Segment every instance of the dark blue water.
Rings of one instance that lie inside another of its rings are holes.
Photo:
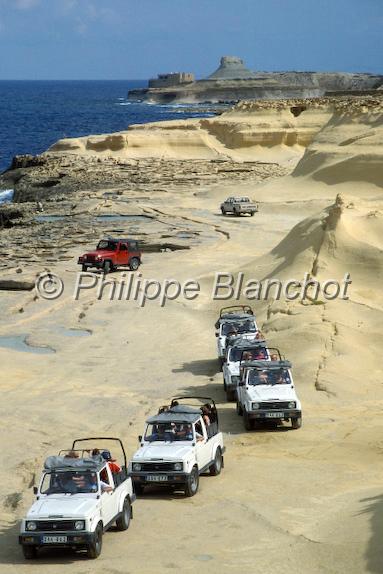
[[[26,153],[37,154],[44,151],[57,140],[64,137],[75,137],[91,134],[114,132],[126,129],[129,124],[189,117],[198,117],[202,115],[197,106],[190,112],[190,107],[153,105],[127,102],[127,90],[146,86],[148,82],[142,81],[0,81],[0,172],[8,167],[13,156]]]

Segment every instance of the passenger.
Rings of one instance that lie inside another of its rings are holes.
[[[279,372],[276,377],[275,384],[284,384],[288,383],[288,379],[287,378],[283,373],[284,372]]]
[[[204,440],[202,428],[201,424],[197,422],[195,425],[195,434],[197,442],[200,442]]]
[[[177,441],[178,440],[192,440],[193,438],[192,428],[190,424],[182,424],[177,426],[175,433]]]
[[[259,382],[259,384],[263,385],[264,384],[268,384],[269,381],[268,374],[266,371],[262,371],[258,376]]]
[[[70,450],[66,455],[65,453],[64,458],[79,458],[79,454],[75,450]]]
[[[204,421],[206,426],[208,426],[211,424],[210,415],[210,406],[208,405],[203,405],[201,408],[202,413],[202,417]]]
[[[244,351],[242,355],[242,361],[251,361],[252,359],[252,353],[249,351]]]
[[[113,459],[111,453],[107,450],[103,450],[101,454],[102,458],[108,462],[108,465],[112,473],[116,473],[117,474],[121,471],[121,467],[117,464],[115,459]]]
[[[270,356],[270,360],[273,361],[278,361],[279,359],[278,355],[276,353],[272,353]]]

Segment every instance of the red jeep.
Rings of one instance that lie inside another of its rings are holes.
[[[141,253],[139,250],[137,241],[130,239],[104,239],[99,242],[95,251],[89,252],[79,257],[78,262],[82,267],[82,271],[86,271],[88,268],[95,267],[103,270],[105,274],[120,267],[129,267],[132,271],[137,270],[141,262]]]

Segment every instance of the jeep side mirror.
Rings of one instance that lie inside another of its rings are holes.
[[[138,440],[141,444],[142,440],[142,435],[138,435]]]
[[[37,495],[38,491],[38,489],[36,485],[35,487],[34,485],[33,490],[34,495]]]
[[[215,337],[218,337],[219,335],[220,334],[216,332],[215,335]]]
[[[245,386],[245,383],[243,381],[239,381],[241,382],[238,382],[238,386],[240,387]]]

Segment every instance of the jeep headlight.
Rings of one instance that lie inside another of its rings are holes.
[[[85,522],[82,520],[76,520],[74,526],[76,531],[77,530],[84,530],[85,528]]]
[[[231,376],[231,384],[236,386],[240,380],[240,377],[238,376]]]
[[[296,407],[296,403],[293,401],[292,401],[288,403],[288,408],[291,409],[295,408]]]
[[[255,410],[260,408],[260,407],[259,403],[254,402],[253,404],[252,402],[252,410]]]
[[[26,530],[31,531],[35,531],[37,528],[36,522],[30,521],[29,520],[26,524]]]
[[[133,470],[138,472],[141,471],[141,467],[142,468],[140,463],[134,463],[133,466]]]
[[[174,465],[174,469],[175,471],[179,471],[183,470],[183,464],[180,462],[176,462]]]

